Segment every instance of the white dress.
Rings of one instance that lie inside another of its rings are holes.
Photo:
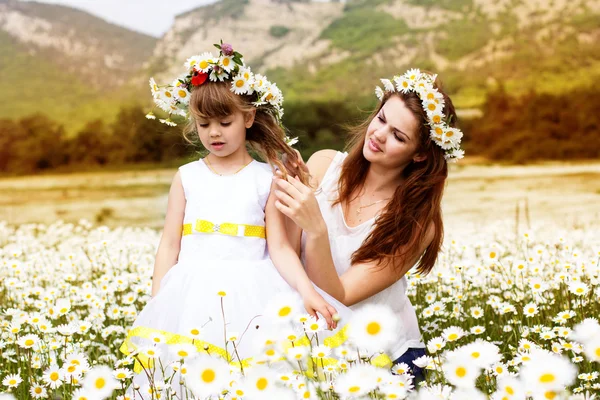
[[[259,355],[264,349],[263,335],[268,333],[269,325],[265,310],[277,295],[296,296],[300,298],[281,276],[269,257],[265,235],[265,206],[269,195],[273,174],[270,166],[255,160],[235,175],[223,176],[213,173],[202,159],[180,167],[180,174],[186,200],[183,233],[178,261],[162,279],[159,292],[143,309],[130,330],[121,349],[126,355],[142,347],[156,345],[155,335],[159,333],[164,344],[192,343],[201,351],[207,347],[210,353],[225,356],[225,338],[236,332],[239,358],[229,357],[232,362],[245,362]],[[351,311],[330,296],[318,290],[346,321]],[[333,331],[327,331],[323,336],[342,338],[341,327]],[[229,354],[234,350],[229,346]]]
[[[327,226],[332,256],[337,273],[341,275],[351,267],[350,261],[352,255],[361,245],[374,226],[374,218],[354,227],[349,227],[345,221],[342,208],[339,203],[332,207],[332,203],[338,196],[338,185],[342,164],[348,153],[338,152],[332,161],[322,180],[316,196],[322,215]],[[392,346],[388,354],[391,360],[398,359],[408,348],[424,348],[422,341],[415,310],[406,294],[407,284],[406,278],[404,277],[392,285],[378,293],[350,307],[353,311],[370,304],[385,305],[390,307],[399,320],[396,344]],[[303,232],[302,241],[302,260],[305,264],[305,254],[306,238]]]

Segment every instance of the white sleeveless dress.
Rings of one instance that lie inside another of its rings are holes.
[[[355,227],[349,227],[345,221],[342,208],[339,203],[332,207],[332,203],[338,196],[338,185],[342,164],[348,153],[337,152],[322,180],[316,195],[322,215],[327,226],[332,256],[337,273],[341,275],[351,268],[350,261],[352,255],[361,245],[374,226],[375,218],[371,219]],[[399,320],[396,344],[392,346],[388,354],[392,360],[397,360],[408,348],[424,348],[422,341],[415,310],[406,294],[407,280],[403,277],[391,286],[376,294],[350,307],[353,311],[370,304],[385,305],[390,306]],[[301,246],[303,263],[305,263],[305,255],[306,237],[303,232]]]
[[[162,279],[159,292],[148,302],[135,321],[121,349],[126,355],[143,347],[157,345],[156,333],[160,335],[158,342],[162,341],[161,359],[167,356],[169,344],[193,343],[200,352],[208,348],[210,353],[226,357],[225,337],[237,332],[237,351],[240,356],[238,360],[229,358],[233,362],[250,362],[264,350],[264,335],[269,333],[271,318],[264,313],[279,294],[296,300],[300,312],[305,312],[299,296],[281,276],[269,257],[265,235],[265,207],[270,191],[273,173],[269,165],[255,160],[236,174],[228,176],[217,175],[210,170],[202,159],[185,165],[179,169],[186,200],[183,233],[178,261]],[[347,322],[351,311],[332,297],[318,290]],[[333,331],[326,331],[319,335],[345,340],[341,327]]]

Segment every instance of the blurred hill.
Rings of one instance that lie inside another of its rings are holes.
[[[0,109],[0,117],[12,118],[25,116],[37,112],[43,112],[62,122],[70,122],[73,127],[82,125],[92,118],[103,116],[116,117],[122,102],[135,98],[140,92],[140,69],[152,53],[157,39],[106,22],[85,12],[62,6],[39,3],[10,0],[0,0],[0,89],[3,105]]]

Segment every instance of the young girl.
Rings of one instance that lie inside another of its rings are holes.
[[[239,53],[233,51],[230,45],[221,44],[218,58],[207,52],[185,62],[189,72],[165,88],[159,88],[151,78],[151,86],[157,105],[175,114],[186,115],[189,108],[189,123],[186,129],[186,135],[199,140],[209,153],[206,157],[180,167],[173,180],[170,190],[164,230],[157,253],[153,276],[152,299],[141,312],[122,347],[125,354],[156,344],[192,344],[199,350],[244,364],[248,358],[257,356],[263,348],[262,334],[268,331],[267,317],[262,315],[265,307],[279,295],[289,295],[295,289],[300,295],[307,311],[317,318],[317,312],[324,317],[330,328],[335,328],[334,313],[345,313],[343,305],[313,286],[287,238],[284,217],[274,206],[274,198],[270,195],[274,166],[284,169],[278,158],[279,154],[295,155],[286,143],[285,134],[280,124],[282,96],[277,86],[244,66]],[[256,161],[248,154],[247,144],[272,165]],[[299,179],[306,181],[306,175],[299,171]],[[170,118],[161,121],[173,124]]]

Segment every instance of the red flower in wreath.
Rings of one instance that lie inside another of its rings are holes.
[[[203,84],[207,79],[209,75],[203,72],[199,72],[195,71],[191,81],[191,84],[194,86],[199,86]]]

